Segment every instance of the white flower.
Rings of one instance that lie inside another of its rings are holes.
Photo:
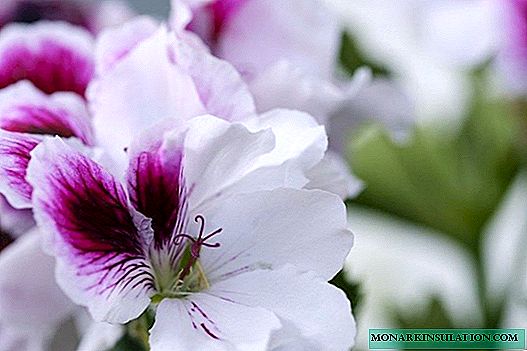
[[[353,345],[354,323],[348,302],[343,293],[326,282],[338,271],[352,244],[352,235],[346,228],[346,213],[344,205],[337,196],[317,190],[280,189],[284,181],[283,175],[295,170],[287,161],[274,168],[261,161],[273,154],[274,134],[268,129],[253,133],[243,125],[205,116],[182,123],[174,119],[170,127],[164,122],[133,141],[128,153],[130,158],[125,185],[98,164],[58,139],[47,139],[34,150],[27,177],[34,188],[33,197],[36,220],[47,235],[46,245],[57,257],[57,276],[59,284],[73,301],[87,307],[96,320],[124,323],[139,317],[151,306],[155,311],[156,321],[151,331],[150,343],[153,351],[168,350],[267,350],[299,340],[320,350],[347,350]]]

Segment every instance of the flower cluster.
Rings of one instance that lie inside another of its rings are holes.
[[[355,323],[345,293],[327,282],[338,273],[353,244],[353,234],[348,230],[344,200],[362,188],[337,153],[329,150],[325,124],[355,96],[368,79],[368,73],[360,69],[350,81],[337,78],[335,64],[341,32],[333,16],[317,0],[203,0],[174,0],[167,23],[145,16],[136,17],[120,3],[88,6],[75,1],[12,0],[0,10],[0,216],[0,351],[45,350],[65,320],[76,320],[81,338],[79,350],[109,350],[122,338],[132,335],[142,348],[155,351],[196,350],[348,350],[354,345]]]

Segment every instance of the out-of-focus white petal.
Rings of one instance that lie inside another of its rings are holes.
[[[523,172],[511,186],[501,205],[485,230],[484,258],[485,267],[487,278],[488,290],[492,299],[497,302],[508,293],[513,294],[513,297],[518,298],[527,292],[524,288],[527,283],[527,261],[525,253],[527,249],[527,214],[524,207],[527,202],[527,176]]]
[[[300,67],[302,71],[314,76],[331,77],[334,70],[338,49],[340,34],[337,21],[327,9],[315,0],[285,0],[281,1],[246,1],[229,20],[221,34],[218,51],[218,55],[232,63],[242,72],[250,74],[263,70],[282,60],[286,60],[296,67]]]
[[[381,123],[390,131],[392,136],[397,140],[404,140],[415,121],[416,117],[414,107],[406,93],[394,82],[387,79],[376,79],[365,86],[335,114],[331,118],[326,125],[329,139],[329,148],[344,156],[352,133],[364,123],[371,122]]]
[[[151,36],[158,29],[159,25],[154,19],[146,16],[142,16],[136,18],[117,27],[113,27],[105,30],[98,36],[95,49],[96,71],[98,75],[104,74],[128,54],[137,44]]]
[[[77,347],[77,351],[98,351],[111,349],[117,343],[124,333],[124,328],[120,325],[112,324],[101,322],[93,322],[91,324],[82,336],[79,346]]]
[[[41,251],[41,234],[37,229],[18,239],[0,253],[0,339],[2,335],[2,327],[11,328],[21,335],[25,336],[29,340],[37,340],[46,341],[56,330],[63,319],[73,311],[74,305],[64,294],[55,282],[54,267],[55,260]],[[2,337],[0,344],[0,351],[4,343]],[[18,350],[27,350],[23,348]]]
[[[474,263],[463,249],[458,244],[444,238],[440,233],[355,206],[350,206],[348,220],[357,238],[352,254],[347,259],[346,268],[350,277],[363,283],[364,294],[365,298],[357,317],[358,321],[357,347],[368,348],[368,328],[374,325],[380,328],[397,328],[387,311],[387,306],[393,306],[404,312],[416,310],[416,306],[424,308],[432,296],[440,298],[446,311],[457,325],[478,325],[482,319],[477,294]]]

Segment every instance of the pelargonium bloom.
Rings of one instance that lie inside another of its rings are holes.
[[[344,294],[326,282],[340,269],[352,243],[352,235],[346,228],[346,212],[343,202],[335,195],[317,190],[282,189],[284,179],[269,171],[262,160],[269,156],[274,147],[274,135],[270,129],[252,133],[243,124],[227,122],[211,116],[202,116],[183,123],[174,120],[147,131],[129,147],[129,166],[124,183],[94,161],[57,138],[44,141],[34,150],[27,178],[34,188],[33,197],[36,219],[47,236],[46,245],[57,258],[57,277],[59,284],[73,301],[88,308],[95,319],[116,323],[125,323],[142,315],[150,307],[155,313],[155,323],[150,332],[151,350],[267,350],[297,342],[318,350],[344,350],[352,347],[355,328],[349,304]]]

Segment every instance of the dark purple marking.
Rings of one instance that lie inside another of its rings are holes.
[[[128,186],[131,203],[136,209],[147,217],[152,219],[152,227],[154,230],[154,238],[156,247],[160,247],[169,242],[177,226],[181,210],[184,204],[184,188],[181,173],[181,155],[176,159],[171,159],[171,165],[162,161],[159,153],[149,152],[143,152],[136,157],[131,163],[128,180]]]
[[[199,312],[199,314],[206,320],[200,323],[199,324],[199,325],[207,335],[213,338],[213,339],[220,340],[220,338],[216,335],[207,327],[206,323],[210,323],[213,327],[215,325],[214,321],[211,320],[206,314],[195,302],[191,301],[192,308],[189,311],[187,308],[187,313],[189,316],[191,320],[192,325],[194,329],[197,329],[197,322],[196,324],[194,313]]]
[[[220,338],[214,334],[206,327],[205,323],[201,323],[200,325],[202,328],[206,333],[207,334],[214,339],[219,340]]]
[[[0,59],[0,88],[6,87],[16,82],[26,79],[30,81],[42,91],[48,94],[60,91],[69,91],[84,96],[88,84],[93,76],[94,66],[92,58],[75,51],[75,48],[69,47],[64,44],[52,39],[48,39],[30,44],[35,47],[30,48],[22,43],[15,43],[4,50]]]
[[[78,138],[88,145],[92,143],[90,132],[73,123],[74,119],[69,115],[67,111],[61,109],[51,110],[47,108],[39,106],[21,105],[12,109],[3,116],[0,120],[0,128],[14,132],[48,135],[57,135],[63,137],[71,137],[73,136]]]
[[[22,138],[1,137],[0,140],[0,157],[4,158],[3,167],[2,171],[6,176],[11,187],[12,187],[23,197],[28,200],[31,200],[32,189],[31,185],[26,180],[27,168],[31,157],[30,152],[37,146],[39,141],[30,137]],[[4,162],[8,160],[10,162]]]
[[[80,155],[57,159],[57,164],[50,168],[46,181],[50,183],[51,193],[45,198],[39,199],[49,217],[53,220],[58,231],[65,242],[72,248],[78,275],[97,275],[97,281],[87,289],[96,289],[100,293],[118,291],[139,286],[153,286],[153,277],[143,260],[145,259],[144,242],[134,222],[128,206],[124,188],[113,177],[94,162]]]

